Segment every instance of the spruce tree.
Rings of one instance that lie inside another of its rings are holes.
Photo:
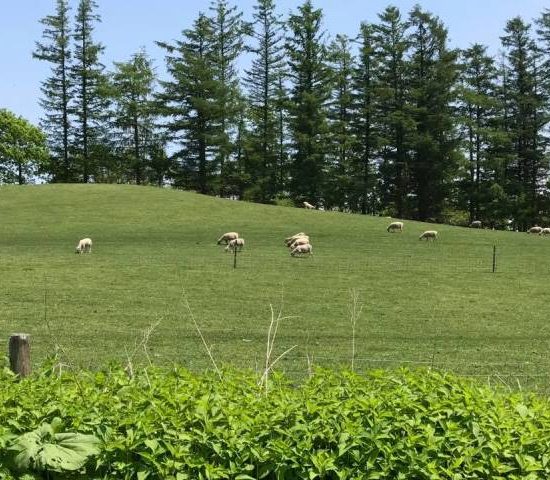
[[[279,89],[279,80],[283,74],[284,62],[283,24],[276,12],[273,0],[258,0],[254,10],[251,35],[256,43],[248,49],[253,53],[251,67],[246,73],[245,82],[248,94],[250,132],[248,136],[247,150],[250,179],[253,186],[251,198],[263,202],[271,202],[280,190],[280,173],[278,167],[278,159],[279,155],[277,102]]]
[[[501,38],[509,68],[508,70],[506,104],[508,115],[508,132],[513,143],[515,159],[508,167],[508,174],[512,180],[508,185],[508,194],[513,202],[514,215],[522,228],[540,221],[539,211],[543,200],[541,183],[549,171],[544,159],[544,151],[547,141],[542,129],[546,122],[543,110],[543,98],[541,90],[541,72],[537,49],[531,34],[531,27],[519,17],[508,21],[505,30],[505,35]]]
[[[487,47],[480,44],[475,44],[462,52],[462,59],[460,79],[458,112],[463,138],[463,145],[467,158],[465,180],[461,182],[462,190],[466,196],[465,200],[470,222],[477,220],[482,220],[484,224],[489,224],[497,218],[490,208],[492,201],[490,194],[492,186],[497,179],[491,163],[491,150],[498,136],[496,119],[498,110],[497,89],[497,69],[493,58],[487,55]]]
[[[69,13],[69,8],[67,0],[56,0],[56,13],[45,17],[39,22],[45,26],[42,36],[44,41],[36,43],[33,57],[51,64],[51,76],[42,83],[41,89],[43,97],[39,101],[46,115],[41,119],[41,127],[47,135],[51,155],[49,164],[46,168],[51,175],[54,182],[68,182],[74,179],[73,167],[70,155],[70,146],[71,128],[69,116],[69,107],[71,100],[71,92],[69,80],[69,74],[71,63]]]
[[[415,124],[410,165],[411,188],[409,192],[414,194],[414,216],[420,220],[435,219],[440,220],[456,173],[458,154],[458,139],[455,133],[453,106],[455,99],[454,88],[457,76],[456,52],[447,48],[447,31],[438,18],[427,12],[422,11],[417,5],[410,14],[409,21],[411,30],[409,40],[411,56],[409,80],[411,101],[411,110]]]
[[[286,45],[290,81],[289,124],[293,154],[290,170],[290,193],[295,201],[308,201],[316,204],[323,200],[325,184],[326,159],[325,154],[327,126],[326,117],[326,104],[330,94],[329,83],[329,70],[326,64],[326,50],[322,28],[322,10],[313,8],[311,0],[306,0],[298,9],[297,13],[291,14],[288,20],[289,34]]]
[[[381,141],[379,133],[380,127],[377,112],[378,93],[380,89],[378,77],[378,66],[373,35],[374,35],[374,28],[372,24],[362,23],[358,39],[359,51],[353,74],[353,111],[352,126],[355,137],[354,153],[352,157],[351,174],[352,188],[350,202],[350,208],[354,211],[359,211],[363,214],[374,213],[376,209],[377,199],[375,188],[377,181],[377,174],[375,160]]]
[[[354,152],[355,137],[352,126],[353,110],[352,79],[354,64],[349,37],[343,35],[338,35],[329,46],[328,57],[330,62],[332,86],[331,97],[328,103],[328,154],[327,185],[325,197],[325,206],[330,208],[336,206],[341,210],[349,205],[351,190],[352,170],[351,165]]]
[[[212,22],[205,14],[201,13],[194,23],[192,28],[183,32],[183,39],[172,44],[161,42],[156,43],[167,51],[166,61],[171,80],[160,82],[163,90],[158,96],[158,103],[161,114],[165,117],[164,126],[167,130],[170,139],[181,146],[174,154],[173,158],[179,161],[179,167],[175,173],[175,185],[183,188],[192,189],[205,194],[215,193],[216,176],[219,172],[216,160],[219,154],[220,134],[220,109],[219,102],[221,85],[216,76],[214,65],[214,32]]]
[[[114,124],[117,128],[117,143],[125,154],[131,158],[131,169],[136,184],[143,183],[147,162],[148,149],[155,141],[153,94],[156,80],[151,60],[143,50],[133,55],[129,62],[115,62],[115,71],[112,75],[112,80],[114,92],[115,109],[113,114]]]
[[[407,194],[409,187],[410,152],[415,126],[410,110],[410,99],[407,75],[408,71],[406,55],[409,46],[406,34],[406,26],[397,7],[388,7],[379,16],[380,22],[374,25],[373,39],[376,54],[375,59],[378,65],[378,100],[376,104],[376,115],[381,119],[380,126],[380,192],[381,200],[388,213],[401,218],[410,215],[410,207]]]
[[[238,11],[236,6],[229,6],[227,0],[214,0],[211,5],[212,45],[212,66],[214,74],[214,79],[218,82],[217,99],[220,131],[217,140],[218,145],[216,158],[219,175],[219,184],[218,191],[220,195],[224,196],[228,194],[225,187],[227,174],[226,169],[227,164],[231,159],[231,155],[234,150],[234,136],[240,114],[239,109],[241,105],[240,99],[239,80],[237,74],[236,62],[243,50],[244,43],[243,38],[247,27],[242,20],[242,12]]]
[[[106,131],[106,119],[105,114],[108,102],[107,79],[103,73],[104,67],[98,59],[105,48],[99,43],[94,43],[93,36],[95,24],[100,21],[100,16],[93,12],[98,8],[95,0],[80,0],[75,21],[75,26],[73,35],[74,43],[74,62],[71,69],[71,79],[73,102],[71,110],[75,118],[75,131],[73,148],[80,164],[79,169],[81,180],[86,183],[93,179],[97,164],[97,160],[104,157],[104,146]]]

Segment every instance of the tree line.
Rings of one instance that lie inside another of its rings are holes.
[[[56,0],[54,13],[42,19],[43,37],[36,45],[34,56],[51,64],[51,74],[42,84],[42,128],[47,135],[50,156],[41,169],[54,182],[112,182],[166,185],[204,193],[265,203],[298,203],[305,200],[328,209],[457,223],[480,220],[490,225],[519,227],[550,221],[548,142],[547,122],[550,109],[550,10],[545,11],[531,24],[517,16],[506,23],[501,39],[501,55],[490,56],[486,46],[476,43],[463,50],[449,48],[447,28],[437,16],[417,5],[404,15],[397,7],[388,6],[373,23],[361,22],[356,36],[328,35],[323,26],[323,12],[307,0],[283,20],[273,0],[257,0],[250,19],[226,0],[213,0],[208,11],[200,13],[178,40],[155,42],[165,51],[166,78],[157,78],[152,60],[143,49],[108,71],[100,61],[105,47],[94,38],[94,28],[100,20],[95,0],[81,0],[73,17],[67,0]],[[245,54],[248,67],[241,72],[238,65]]]

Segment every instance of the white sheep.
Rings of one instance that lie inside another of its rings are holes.
[[[541,227],[537,226],[533,226],[526,232],[529,234],[541,234],[543,229]]]
[[[307,254],[312,255],[312,248],[311,244],[307,243],[308,244],[298,245],[291,251],[290,255],[293,256],[300,254],[304,254],[309,253]]]
[[[482,228],[482,222],[478,220],[474,220],[476,221],[472,221],[469,226],[471,228]]]
[[[91,253],[92,249],[92,242],[91,238],[83,238],[85,239],[81,239],[76,247],[76,249],[75,253],[81,254],[82,253]]]
[[[304,208],[309,209],[315,209],[315,206],[306,201],[304,201],[303,204]]]
[[[427,241],[430,240],[434,241],[434,240],[438,238],[438,232],[433,230],[429,230],[424,232],[420,235],[419,240],[426,239]]]
[[[232,240],[237,239],[239,236],[239,234],[235,232],[227,232],[220,237],[217,242],[218,245],[223,242],[225,242],[225,244],[227,244]]]
[[[288,238],[284,239],[285,245],[289,246],[295,239],[299,237],[305,236],[307,235],[303,232],[300,232]]]
[[[392,233],[397,231],[402,232],[404,227],[404,226],[403,222],[396,221],[389,224],[388,228],[387,226],[387,231]]]
[[[541,232],[541,235],[550,235],[550,228],[546,227],[548,228],[543,228]]]
[[[291,250],[296,246],[305,244],[310,243],[309,240],[309,236],[302,236],[294,239],[288,246]]]
[[[229,241],[229,242],[225,248],[226,253],[230,251],[234,252],[236,248],[238,250],[236,251],[240,251],[244,248],[245,242],[244,238],[236,238],[234,239]]]

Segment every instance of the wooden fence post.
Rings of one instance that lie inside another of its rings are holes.
[[[496,245],[493,245],[493,258],[492,269],[492,273],[495,273],[496,271]]]
[[[237,266],[237,245],[235,245],[234,248],[234,259],[233,268],[235,269]]]
[[[30,346],[30,335],[26,334],[12,334],[9,339],[9,355],[10,369],[15,373],[22,377],[30,375],[31,371]]]

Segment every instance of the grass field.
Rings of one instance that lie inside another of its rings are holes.
[[[149,326],[156,324],[148,343],[150,359],[159,364],[178,362],[196,370],[208,367],[210,362],[184,303],[182,290],[217,362],[261,369],[270,319],[270,305],[291,317],[280,324],[274,356],[294,345],[298,346],[279,363],[280,368],[297,377],[307,374],[308,357],[319,366],[350,365],[352,338],[350,318],[351,290],[356,292],[363,309],[355,330],[356,369],[402,365],[431,366],[521,388],[550,389],[550,330],[548,312],[550,269],[550,239],[521,233],[478,230],[406,221],[403,234],[390,234],[384,229],[390,220],[383,218],[249,204],[165,189],[107,185],[0,186],[0,336],[6,339],[15,331],[32,334],[33,361],[38,364],[60,344],[66,361],[84,366],[100,365],[109,360],[124,362]],[[300,230],[310,234],[314,250],[313,258],[290,258],[282,239]],[[236,230],[246,239],[247,248],[238,258],[238,269],[232,269],[233,258],[215,243],[222,232]],[[76,241],[88,235],[95,241],[92,255],[74,255]],[[427,228],[440,230],[439,242],[419,242],[418,235]],[[492,273],[492,246],[497,245],[497,273]],[[134,360],[142,363],[147,357],[139,347]]]

